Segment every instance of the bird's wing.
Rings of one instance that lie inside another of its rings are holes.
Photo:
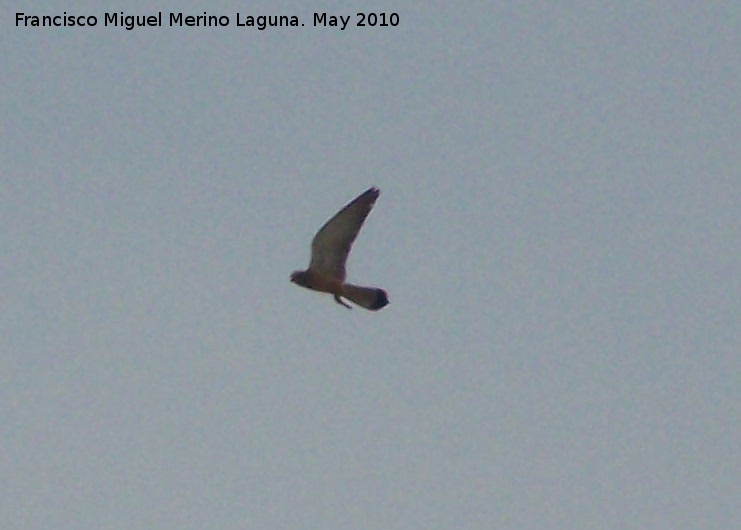
[[[311,251],[311,260],[309,269],[339,280],[344,282],[346,275],[346,262],[352,245],[380,193],[377,188],[370,188],[352,201],[325,223],[315,236],[312,242]]]

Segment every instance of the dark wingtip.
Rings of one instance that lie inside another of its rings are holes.
[[[388,296],[385,290],[381,289],[376,289],[376,299],[374,303],[368,308],[371,310],[378,310],[384,307],[389,304]]]

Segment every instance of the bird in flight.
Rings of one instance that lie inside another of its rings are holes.
[[[386,291],[380,288],[359,286],[345,282],[346,276],[346,262],[353,243],[380,193],[377,188],[373,187],[361,194],[326,222],[316,234],[311,245],[311,258],[309,268],[304,271],[294,271],[291,275],[291,282],[309,289],[332,294],[336,302],[350,309],[350,305],[342,299],[345,298],[360,306],[370,310],[379,310],[389,303]]]

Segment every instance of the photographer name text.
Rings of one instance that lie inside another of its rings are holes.
[[[106,12],[102,16],[69,14],[65,11],[60,15],[39,15],[15,12],[15,27],[41,28],[46,27],[66,27],[70,28],[95,27],[101,24],[106,27],[118,27],[130,31],[136,28],[169,26],[174,27],[197,27],[201,28],[230,27],[233,21],[235,26],[262,30],[277,27],[298,27],[305,26],[296,15],[246,15],[238,13],[233,17],[226,15],[212,15],[204,11],[201,15],[192,15],[181,12],[171,12],[163,15],[163,11],[147,15],[130,15],[123,12]],[[351,27],[397,27],[400,21],[398,13],[357,13],[353,15],[322,13],[313,13],[311,25],[317,27],[345,30]]]

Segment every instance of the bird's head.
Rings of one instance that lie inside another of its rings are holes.
[[[302,286],[306,286],[307,282],[306,275],[306,271],[294,271],[290,277],[290,281],[297,284]]]

